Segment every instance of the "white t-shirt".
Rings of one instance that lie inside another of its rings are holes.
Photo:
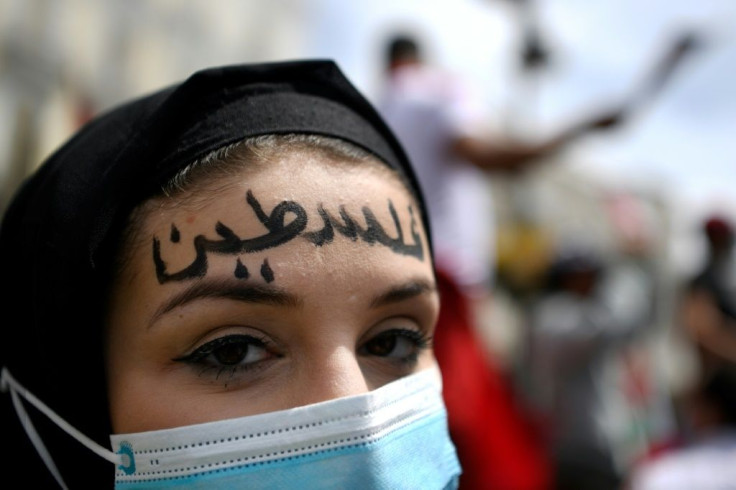
[[[481,109],[482,103],[472,93],[468,86],[452,75],[427,66],[407,66],[397,71],[387,84],[377,107],[402,143],[415,168],[427,202],[437,264],[455,278],[461,286],[491,285],[495,261],[495,249],[493,205],[488,178],[485,173],[468,163],[458,160],[450,155],[449,146],[456,137],[473,134],[485,121],[485,115]]]
[[[646,464],[636,471],[631,480],[630,490],[736,490],[736,430],[731,430],[709,435],[690,447],[674,451],[664,455]]]

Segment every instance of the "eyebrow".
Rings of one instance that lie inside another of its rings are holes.
[[[208,280],[194,284],[169,299],[153,314],[149,323],[149,328],[163,315],[177,308],[197,300],[209,298],[221,298],[250,303],[299,308],[303,303],[301,298],[280,288],[269,285],[256,285],[236,284],[228,280]]]
[[[370,304],[371,308],[376,308],[393,304],[423,295],[437,291],[436,285],[432,282],[422,279],[415,279],[393,287],[386,291],[374,297]]]

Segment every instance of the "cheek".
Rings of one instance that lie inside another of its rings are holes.
[[[151,400],[146,398],[138,388],[148,382],[155,382],[157,370],[161,367],[150,364],[152,359],[158,359],[150,338],[148,327],[151,317],[167,287],[161,285],[156,281],[150,254],[141,252],[129,263],[127,268],[117,280],[110,297],[106,320],[106,372],[111,419],[115,428],[129,424],[131,418],[146,418],[154,415],[154,411],[148,414]]]

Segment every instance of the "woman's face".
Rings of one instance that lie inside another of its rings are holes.
[[[434,364],[430,344],[439,306],[428,248],[418,209],[404,187],[382,167],[329,163],[321,157],[290,154],[266,165],[252,166],[178,201],[174,205],[148,204],[141,234],[124,269],[114,284],[108,320],[108,380],[113,430],[117,433],[146,431],[279,410],[365,392]]]

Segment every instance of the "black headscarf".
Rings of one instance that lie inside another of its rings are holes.
[[[424,204],[414,172],[400,144],[370,103],[354,88],[334,63],[326,59],[220,67],[197,72],[184,82],[122,105],[91,121],[55,153],[22,186],[7,210],[0,231],[0,269],[5,285],[0,363],[25,387],[75,427],[107,448],[110,434],[102,349],[104,294],[108,280],[105,270],[127,214],[185,165],[223,146],[257,135],[295,133],[317,134],[341,138],[364,148],[404,176],[424,211]],[[27,410],[70,487],[111,487],[114,467],[57,429],[27,404]],[[39,477],[51,482],[18,422],[7,395],[2,395],[3,442],[13,456],[4,458],[3,475],[18,474],[19,482],[30,483]],[[426,233],[430,231],[425,212],[421,212]]]

